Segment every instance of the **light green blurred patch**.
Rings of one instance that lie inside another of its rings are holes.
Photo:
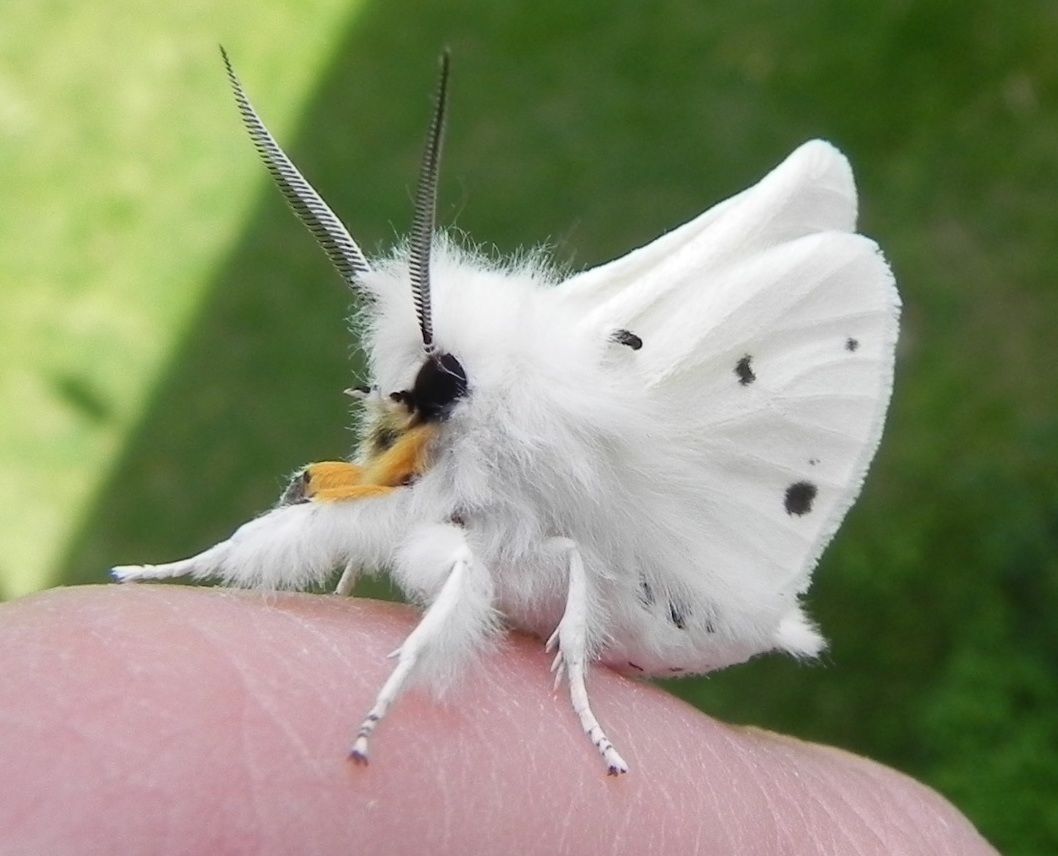
[[[268,121],[279,133],[292,126],[360,4],[343,0],[235,0],[221,4],[198,0],[173,4],[126,1],[73,4],[22,1],[5,4],[0,49],[0,491],[6,499],[0,525],[4,556],[0,572],[0,596],[15,596],[44,586],[87,502],[136,423],[154,380],[183,336],[215,266],[239,236],[254,199],[267,180],[247,150],[222,72],[216,44],[223,40],[235,59],[253,65],[256,80],[268,93]]]

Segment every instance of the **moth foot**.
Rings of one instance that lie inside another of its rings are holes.
[[[177,575],[166,565],[148,565],[136,565],[116,566],[111,569],[111,577],[117,582],[122,583],[167,578]]]
[[[351,761],[359,766],[369,766],[368,744],[366,737],[358,737],[349,753],[348,757]]]
[[[604,760],[608,765],[608,776],[618,776],[627,773],[629,769],[628,765],[616,750],[611,746],[608,752],[604,753]]]
[[[586,729],[586,734],[602,757],[610,776],[617,776],[628,772],[629,766],[607,737],[605,733],[596,722],[594,725]]]
[[[116,566],[111,569],[110,574],[114,581],[121,583],[137,580],[142,578],[146,569],[145,566],[130,565],[126,566]]]

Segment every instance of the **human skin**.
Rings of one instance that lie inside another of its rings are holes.
[[[655,687],[596,668],[589,679],[594,709],[632,768],[626,776],[609,777],[562,693],[555,692],[540,641],[515,634],[482,658],[440,703],[419,689],[403,696],[374,736],[370,766],[356,766],[345,755],[355,728],[394,663],[386,658],[414,626],[417,614],[409,607],[356,599],[153,585],[59,589],[0,606],[0,852],[10,853],[501,854],[982,854],[995,852],[944,798],[900,773],[840,750],[717,722]]]

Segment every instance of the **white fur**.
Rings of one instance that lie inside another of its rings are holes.
[[[321,582],[338,566],[388,567],[411,598],[438,610],[379,698],[383,713],[412,671],[441,684],[489,634],[496,616],[545,638],[564,621],[561,655],[567,665],[598,659],[625,670],[658,675],[707,672],[774,649],[813,657],[825,644],[798,604],[816,561],[857,494],[881,434],[891,387],[899,301],[889,269],[873,242],[854,234],[856,196],[848,163],[834,147],[816,140],[801,147],[759,184],[640,250],[560,284],[539,257],[503,267],[438,236],[431,268],[436,345],[460,359],[470,390],[442,425],[430,468],[418,482],[388,498],[278,508],[241,528],[230,540],[191,560],[169,566],[119,569],[122,579],[214,574],[231,583],[297,587]],[[372,299],[361,322],[373,380],[383,394],[409,388],[424,359],[403,249],[358,281]],[[784,503],[788,487],[803,480],[817,488],[809,513],[791,514]],[[574,599],[568,549],[572,544],[585,586]],[[643,337],[637,352],[610,338],[618,327]],[[587,731],[598,727],[584,697],[573,699]],[[742,384],[735,364],[750,356],[754,381]]]

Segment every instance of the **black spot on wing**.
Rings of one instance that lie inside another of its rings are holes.
[[[749,355],[744,355],[736,364],[734,371],[738,378],[740,384],[746,386],[752,383],[756,380],[756,376],[752,369],[751,364],[752,357]]]
[[[790,485],[785,491],[785,508],[788,514],[802,516],[812,511],[812,503],[817,494],[817,486],[804,480]]]
[[[818,465],[820,461],[819,458],[817,458],[813,457],[808,460],[809,465],[814,466]]]
[[[639,350],[643,345],[642,339],[637,335],[626,329],[617,329],[611,335],[611,339],[616,343],[627,346],[633,350]]]
[[[679,629],[685,629],[686,625],[686,618],[684,610],[673,601],[669,601],[668,606],[668,615],[669,619],[674,626]]]
[[[641,577],[639,583],[639,598],[641,603],[646,607],[652,606],[656,600],[654,592],[651,586],[645,577]]]
[[[853,352],[857,350],[859,346],[859,343],[857,339],[850,337],[846,339],[845,345],[845,349],[850,352]]]

